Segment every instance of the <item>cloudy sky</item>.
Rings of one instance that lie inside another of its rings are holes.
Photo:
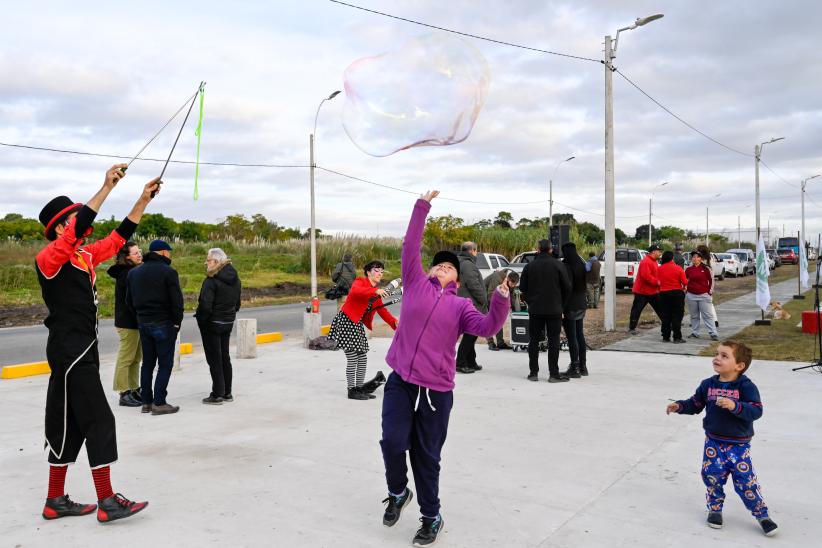
[[[536,48],[601,59],[603,36],[632,23],[636,17],[662,12],[665,18],[621,35],[615,66],[674,113],[742,155],[717,145],[684,126],[614,73],[614,98],[617,225],[628,233],[647,221],[648,193],[661,182],[670,181],[654,193],[654,223],[704,230],[706,205],[710,205],[711,231],[754,226],[754,145],[778,136],[786,140],[765,146],[761,173],[762,225],[790,232],[799,229],[799,180],[822,172],[822,64],[817,43],[822,7],[818,2],[695,1],[691,2],[486,0],[351,0],[355,4],[406,18]],[[26,2],[4,11],[0,29],[0,142],[127,156],[133,155],[203,81],[207,81],[201,161],[307,166],[309,137],[318,103],[332,91],[343,88],[343,72],[354,60],[394,50],[432,30],[321,0],[265,2],[139,2],[127,7],[109,2]],[[468,140],[454,146],[414,148],[381,158],[366,155],[350,141],[341,123],[345,94],[323,105],[317,128],[318,165],[374,182],[416,192],[438,187],[443,197],[481,202],[477,204],[440,200],[433,213],[451,213],[472,222],[508,210],[515,218],[547,216],[547,184],[558,162],[573,154],[576,159],[561,166],[554,177],[554,212],[573,212],[578,219],[604,224],[604,78],[602,65],[468,38],[488,61],[491,78],[487,101]],[[309,169],[202,166],[199,201],[192,200],[193,165],[175,164],[169,168],[163,193],[150,209],[170,216],[212,222],[232,213],[261,213],[285,226],[309,226]],[[112,159],[34,151],[0,146],[0,215],[15,211],[34,217],[46,201],[60,192],[84,201],[97,189]],[[318,170],[318,226],[327,232],[401,234],[414,196]],[[102,210],[103,216],[124,216],[145,181],[159,173],[161,163],[137,161]],[[822,231],[822,177],[807,184],[806,219],[809,236]],[[194,124],[191,120],[174,155],[177,160],[194,159]],[[176,131],[166,130],[143,156],[165,157]],[[432,92],[423,85],[410,95]]]

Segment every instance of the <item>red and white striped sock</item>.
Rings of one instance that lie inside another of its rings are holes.
[[[110,479],[110,466],[105,466],[91,470],[97,495],[98,500],[102,500],[110,497],[114,495]]]
[[[50,465],[49,472],[49,481],[47,498],[54,498],[63,496],[65,493],[65,480],[68,466],[58,466]]]

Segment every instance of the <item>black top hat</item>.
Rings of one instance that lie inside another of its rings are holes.
[[[460,262],[456,254],[452,252],[446,250],[442,250],[435,254],[432,260],[431,267],[445,262],[449,263],[453,265],[457,272],[458,278],[460,273]]]
[[[44,206],[39,215],[40,222],[44,225],[46,238],[53,241],[56,237],[54,229],[56,225],[63,221],[71,213],[80,209],[84,205],[81,203],[74,203],[71,199],[66,196],[58,196],[50,201]]]

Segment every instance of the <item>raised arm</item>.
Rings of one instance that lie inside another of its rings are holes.
[[[682,400],[675,402],[680,405],[677,413],[682,414],[697,414],[701,413],[705,406],[705,397],[703,384],[701,384],[696,390],[694,395],[690,398],[686,400]]]
[[[510,305],[510,297],[506,289],[504,289],[502,284],[494,292],[487,314],[483,314],[476,309],[470,301],[467,300],[460,319],[460,331],[481,337],[492,337],[499,331],[508,317],[508,312]]]
[[[427,192],[415,203],[402,245],[401,266],[402,277],[404,285],[411,285],[414,281],[425,278],[426,274],[421,265],[421,249],[426,217],[431,207],[431,202],[440,192],[435,190]]]

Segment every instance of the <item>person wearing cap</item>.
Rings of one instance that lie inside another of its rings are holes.
[[[144,509],[149,503],[131,501],[112,489],[109,466],[118,459],[115,420],[100,380],[97,323],[96,267],[116,254],[133,234],[148,204],[160,189],[158,177],[148,182],[128,215],[113,232],[95,242],[85,245],[85,240],[93,231],[92,224],[102,204],[125,175],[126,164],[116,164],[107,170],[102,188],[85,204],[74,202],[66,196],[59,196],[48,202],[39,215],[48,243],[36,256],[35,267],[48,315],[44,322],[49,331],[46,353],[50,369],[45,412],[45,434],[50,466],[48,492],[42,515],[46,520],[90,514],[96,509],[98,522],[106,522],[129,517]],[[85,443],[98,500],[98,505],[74,503],[65,492],[65,479],[68,465],[73,464]]]
[[[654,244],[648,248],[648,253],[640,263],[632,289],[634,299],[630,313],[629,328],[630,335],[638,335],[636,328],[641,314],[646,305],[650,305],[660,319],[662,315],[659,303],[660,280],[658,274],[658,262],[662,252],[658,245]]]
[[[381,303],[381,298],[388,296],[388,292],[378,286],[382,279],[385,267],[381,261],[373,260],[366,264],[363,270],[365,275],[354,279],[345,302],[332,321],[328,336],[329,339],[336,341],[343,350],[347,360],[346,374],[347,384],[347,398],[357,400],[367,400],[376,398],[373,393],[386,379],[380,370],[375,377],[366,383],[365,378],[367,366],[367,353],[369,349],[365,328],[371,330],[375,311],[393,330],[397,329],[397,319],[384,307],[378,307]]]
[[[171,267],[171,247],[167,242],[158,239],[151,242],[143,264],[129,272],[127,279],[126,303],[137,315],[143,358],[141,370],[141,390],[142,412],[157,415],[176,413],[179,407],[167,403],[167,390],[172,368],[177,337],[184,314],[184,302],[177,271]],[[153,380],[155,367],[158,375]]]
[[[413,497],[408,485],[406,458],[409,454],[423,522],[413,540],[414,546],[427,546],[434,543],[443,527],[438,494],[441,450],[445,442],[453,399],[454,380],[456,375],[455,344],[460,335],[466,333],[489,338],[500,329],[507,318],[510,299],[507,284],[501,284],[493,295],[487,315],[479,312],[470,300],[457,295],[460,261],[451,251],[440,251],[435,254],[428,272],[422,269],[421,246],[426,217],[439,191],[430,191],[416,201],[403,243],[401,259],[404,298],[398,327],[385,359],[393,370],[385,385],[382,412],[382,438],[380,442],[383,456],[388,493],[383,520],[384,526],[394,526]]]
[[[528,305],[529,321],[529,370],[528,381],[538,382],[540,343],[544,341],[547,334],[549,375],[548,383],[568,382],[569,378],[559,372],[560,333],[562,326],[562,314],[571,293],[571,284],[565,267],[554,254],[550,240],[544,239],[538,242],[538,253],[534,260],[524,266],[520,279],[520,289]]]
[[[470,298],[477,309],[483,313],[487,308],[488,299],[482,277],[476,265],[476,258],[478,254],[477,245],[473,242],[467,241],[462,244],[460,253],[457,255],[460,262],[460,285],[458,291],[459,297]],[[482,369],[476,360],[476,346],[477,336],[466,332],[462,337],[457,352],[457,371],[461,373],[473,373]]]

